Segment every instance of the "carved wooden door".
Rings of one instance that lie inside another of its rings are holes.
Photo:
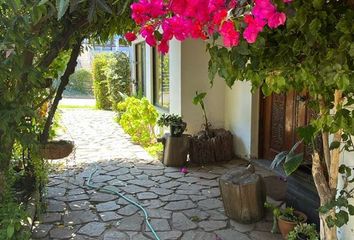
[[[275,155],[282,151],[290,150],[295,143],[299,140],[296,130],[298,127],[306,125],[315,114],[307,108],[307,95],[294,92],[290,92],[286,94],[274,94],[268,97],[263,98],[261,103],[261,116],[260,141],[261,145],[260,152],[263,158],[271,160],[274,159]],[[303,152],[307,159],[311,151],[312,150],[303,145],[298,148],[298,152]]]

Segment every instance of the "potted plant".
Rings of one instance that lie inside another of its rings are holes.
[[[319,238],[319,236],[316,229],[316,225],[312,224],[303,223],[299,223],[288,235],[288,240],[318,240]]]
[[[273,233],[277,232],[277,228],[278,228],[281,234],[284,239],[288,239],[288,235],[295,227],[297,225],[301,223],[305,223],[307,220],[307,216],[303,213],[299,211],[297,211],[290,207],[283,208],[277,207],[269,203],[264,204],[267,208],[271,208],[273,211],[274,220],[273,227],[271,232]]]
[[[176,114],[162,114],[157,123],[159,126],[164,127],[162,126],[170,127],[170,132],[172,137],[181,137],[186,128],[187,124],[182,120],[182,117]]]
[[[194,163],[199,163],[218,162],[231,160],[234,156],[233,151],[233,137],[230,131],[226,131],[225,129],[213,129],[207,117],[204,101],[206,94],[205,92],[200,93],[196,92],[196,95],[193,100],[193,104],[200,106],[202,110],[204,120],[203,127],[204,129],[192,137],[190,143],[190,151],[189,153],[190,161]]]
[[[46,143],[41,145],[39,149],[40,154],[43,158],[50,159],[59,159],[64,158],[70,155],[72,152],[74,148],[74,143],[71,141],[64,140],[61,140],[57,141],[50,141]]]

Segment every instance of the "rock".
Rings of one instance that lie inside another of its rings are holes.
[[[126,216],[129,216],[135,214],[139,209],[136,207],[130,204],[131,205],[128,205],[118,210],[118,214]]]
[[[124,191],[131,194],[135,194],[140,192],[144,192],[148,190],[145,188],[144,188],[137,186],[133,185],[129,185],[125,187],[120,188]]]
[[[95,214],[90,210],[84,210],[80,211],[72,211],[63,216],[63,220],[66,226],[67,225],[73,225],[91,222],[92,221],[97,221],[99,220],[97,215]]]
[[[245,224],[239,223],[233,220],[230,220],[230,223],[233,228],[239,232],[243,233],[252,231],[255,227],[255,224]]]
[[[183,236],[181,240],[216,240],[216,234],[212,233],[208,233],[199,231],[187,231]]]
[[[153,181],[149,180],[131,180],[127,182],[130,184],[132,184],[143,187],[147,187],[149,188],[157,185],[157,183]]]
[[[143,193],[138,193],[137,196],[138,199],[141,200],[155,199],[158,198],[158,195],[154,194],[156,193],[148,192],[141,192]]]
[[[81,229],[77,232],[80,234],[83,234],[92,237],[97,237],[99,236],[105,231],[106,227],[104,223],[96,222],[91,222],[80,228]]]
[[[158,237],[162,240],[175,240],[180,239],[181,235],[182,237],[182,233],[181,231],[177,231],[173,230],[174,231],[167,231],[161,232],[157,232]],[[151,232],[147,234],[149,235],[149,236],[153,238],[153,234]]]
[[[71,190],[70,190],[67,195],[69,196],[74,195],[76,195],[85,194],[85,190],[81,188],[76,188]]]
[[[61,220],[61,215],[62,214],[58,213],[52,212],[54,213],[50,213],[42,214],[40,217],[40,219],[42,223],[49,223],[60,222]]]
[[[210,216],[208,213],[197,209],[192,209],[188,210],[184,210],[183,213],[191,220],[195,222],[197,222],[205,220]]]
[[[35,238],[43,238],[48,235],[48,233],[53,227],[53,225],[51,224],[39,224],[38,226],[34,226],[32,233],[32,237]]]
[[[62,212],[66,210],[66,205],[63,201],[49,200],[48,203],[47,208],[47,212]]]
[[[151,226],[153,227],[155,231],[167,231],[171,230],[171,228],[167,220],[165,219],[151,219],[150,222]],[[149,227],[146,225],[145,231],[148,232],[150,232],[151,231]]]
[[[171,202],[183,200],[187,200],[188,198],[188,196],[184,195],[174,194],[172,194],[167,196],[161,197],[161,199],[162,201]]]
[[[127,174],[130,172],[128,168],[120,168],[120,169],[108,172],[107,175],[115,176],[119,176]]]
[[[191,230],[197,228],[197,225],[186,217],[183,213],[176,212],[178,213],[172,213],[172,223],[173,229],[175,229],[183,231]]]
[[[184,210],[194,208],[197,206],[190,200],[183,200],[181,201],[169,202],[164,208],[167,210],[177,211],[180,210]]]
[[[118,226],[117,227],[118,230],[125,231],[141,231],[141,227],[143,222],[143,218],[138,215],[134,215],[132,216],[123,218],[120,222]]]
[[[104,234],[103,240],[129,240],[129,236],[126,234],[122,232],[110,230],[108,231]]]
[[[170,219],[172,215],[172,213],[173,212],[162,209],[147,209],[147,211],[149,218],[161,218]]]
[[[124,217],[117,214],[114,212],[103,212],[99,213],[99,214],[101,218],[104,222],[115,220],[117,220],[122,218]]]
[[[111,201],[109,202],[101,203],[96,205],[96,208],[98,212],[102,212],[113,211],[119,209],[120,207],[115,201]]]
[[[218,237],[223,240],[236,240],[234,239],[241,240],[252,240],[246,234],[235,231],[230,229],[225,229],[227,230],[220,230],[215,232]],[[262,240],[267,239],[267,238],[263,237]]]
[[[50,239],[68,239],[74,236],[75,231],[76,233],[76,228],[70,227],[66,227],[58,226],[54,228],[50,231]]]
[[[105,202],[114,200],[118,198],[118,196],[111,194],[102,193],[98,192],[96,192],[92,194],[90,198],[90,202]]]
[[[151,188],[150,191],[155,193],[156,194],[161,195],[159,196],[164,196],[169,195],[173,193],[173,191],[168,189],[162,188]]]
[[[72,210],[89,210],[90,208],[90,202],[89,202],[85,200],[86,201],[80,201],[70,202],[69,204],[69,208]]]
[[[210,232],[221,229],[225,228],[227,226],[227,222],[225,221],[220,221],[210,220],[208,221],[203,221],[199,223],[199,226],[203,229],[208,232]]]
[[[223,207],[223,203],[220,200],[216,199],[205,199],[207,200],[203,200],[198,202],[198,206],[203,209],[208,210],[212,209],[221,208]]]

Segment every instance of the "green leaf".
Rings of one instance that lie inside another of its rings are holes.
[[[282,151],[284,152],[281,152],[277,154],[272,162],[270,167],[272,168],[270,169],[273,169],[277,167],[282,161],[284,161],[288,153],[287,151]]]
[[[324,0],[313,0],[313,2],[312,3],[315,9],[321,9],[324,4]]]
[[[340,227],[346,224],[349,220],[349,216],[347,212],[343,210],[340,210],[339,212],[335,214],[336,217],[335,221],[335,225],[338,227]]]
[[[70,0],[56,0],[56,4],[57,12],[58,12],[57,19],[59,20],[63,17],[69,6]]]
[[[207,93],[205,92],[200,93],[196,92],[196,95],[193,99],[193,104],[196,105],[200,104],[203,100],[205,97]]]
[[[297,130],[298,135],[303,139],[305,143],[311,143],[314,138],[315,138],[316,128],[314,126],[310,125],[309,126],[303,127],[299,127]]]
[[[94,0],[90,0],[89,11],[88,18],[89,22],[92,22],[94,20],[96,12],[96,1]]]
[[[354,215],[354,206],[352,205],[348,205],[348,211],[350,215]]]
[[[50,0],[41,0],[38,4],[38,6],[40,6],[45,4]]]
[[[290,175],[295,171],[296,171],[299,166],[300,166],[302,161],[303,161],[303,153],[301,153],[294,155],[290,155],[290,152],[285,159],[284,168],[286,175]]]
[[[336,149],[340,147],[340,142],[336,141],[333,141],[330,145],[330,150]]]
[[[96,0],[99,7],[105,11],[106,12],[111,14],[113,13],[111,7],[107,4],[105,0]]]
[[[13,237],[15,229],[13,224],[12,222],[9,226],[8,224],[7,231],[7,238],[10,239]]]

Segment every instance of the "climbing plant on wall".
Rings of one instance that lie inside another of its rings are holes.
[[[353,190],[347,189],[338,191],[338,176],[343,173],[347,181],[353,182],[350,168],[340,165],[340,155],[345,151],[353,151],[354,113],[352,109],[354,102],[354,39],[354,6],[353,1],[316,0],[312,1],[293,0],[215,1],[141,1],[131,6],[133,13],[132,17],[140,27],[135,31],[140,33],[151,46],[158,45],[161,52],[168,52],[168,41],[174,37],[180,41],[190,37],[208,40],[207,49],[211,57],[209,64],[209,75],[211,84],[216,74],[224,78],[228,86],[232,87],[236,80],[252,82],[252,92],[261,89],[264,95],[294,90],[299,92],[306,91],[310,97],[309,106],[319,114],[307,127],[299,129],[299,134],[306,143],[312,144],[313,149],[312,160],[312,171],[314,180],[321,202],[320,216],[321,224],[321,239],[336,239],[336,227],[340,227],[347,223],[349,214],[354,215],[354,207],[348,203],[348,198],[353,197]],[[284,166],[287,174],[291,174],[301,163],[303,157],[293,155],[291,151]],[[313,143],[319,134],[322,139],[323,146],[317,146]],[[158,9],[150,12],[143,9],[152,3]],[[134,39],[135,35],[130,32],[126,35],[126,39]],[[222,37],[222,43],[217,40]],[[323,149],[323,153],[318,149]]]

